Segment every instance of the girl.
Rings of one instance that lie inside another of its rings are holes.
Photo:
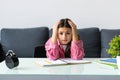
[[[84,54],[83,43],[81,39],[80,40],[77,32],[76,25],[69,19],[62,19],[56,23],[53,27],[53,31],[52,36],[46,43],[45,46],[47,54],[46,52],[46,54],[49,59],[55,60],[61,58],[71,58],[77,60],[79,60],[83,58],[84,56]]]

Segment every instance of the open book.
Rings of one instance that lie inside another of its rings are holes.
[[[74,60],[70,58],[65,58],[54,60],[50,60],[46,58],[41,58],[43,59],[39,59],[35,61],[35,63],[40,65],[41,66],[50,66],[59,65],[72,64],[78,64],[79,63],[80,64],[89,63],[91,62],[83,59],[84,60]]]

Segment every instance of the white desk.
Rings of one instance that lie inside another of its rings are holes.
[[[79,79],[84,80],[116,80],[120,79],[120,74],[118,70],[106,65],[98,63],[97,60],[99,60],[99,58],[85,58],[83,59],[88,60],[92,62],[92,63],[84,64],[80,64],[64,65],[56,66],[42,67],[38,66],[40,65],[35,64],[35,61],[38,59],[43,59],[41,58],[19,58],[19,62],[20,62],[19,66],[15,69],[8,69],[6,66],[4,60],[1,64],[0,62],[0,80],[8,80],[6,79],[13,80],[26,80],[24,79],[29,80],[34,80],[32,79],[37,80],[74,80],[72,79],[77,80]]]

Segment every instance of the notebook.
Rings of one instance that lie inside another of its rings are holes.
[[[101,59],[100,61],[104,62],[105,63],[109,63],[114,64],[118,63],[116,62],[116,58],[110,58],[106,59]]]
[[[117,67],[117,63],[116,58],[109,58],[107,59],[101,59],[99,62],[102,64],[110,66],[114,68],[115,69],[119,68]]]

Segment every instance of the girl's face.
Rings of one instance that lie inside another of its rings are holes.
[[[60,42],[60,44],[65,45],[69,43],[72,39],[72,33],[71,28],[62,27],[58,29],[58,38]]]

